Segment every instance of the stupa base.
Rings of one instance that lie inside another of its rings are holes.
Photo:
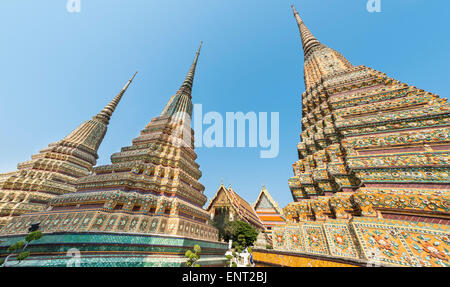
[[[26,266],[41,267],[114,267],[177,267],[184,266],[186,261],[184,254],[195,245],[201,246],[201,258],[199,263],[202,267],[225,266],[225,253],[228,246],[224,243],[165,235],[153,234],[137,234],[86,232],[82,233],[66,232],[58,233],[45,233],[42,238],[31,243],[27,249],[31,253],[29,257],[18,264],[17,261],[9,261],[8,266],[22,267]],[[5,257],[7,247],[25,236],[0,236],[0,256]]]

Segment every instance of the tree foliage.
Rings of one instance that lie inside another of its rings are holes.
[[[17,260],[20,261],[21,261],[27,258],[30,254],[30,252],[28,251],[24,251],[26,252],[22,252],[17,256]]]
[[[231,261],[233,258],[233,256],[231,255],[227,255],[225,256],[227,260],[226,261],[226,267],[230,266],[231,262]]]
[[[40,239],[42,236],[42,232],[38,230],[36,231],[30,232],[25,238],[25,239],[27,242],[31,242],[31,241]]]
[[[252,246],[256,240],[258,233],[256,229],[247,222],[240,221],[232,221],[227,224],[224,229],[224,238],[226,241],[233,240],[233,247],[242,250],[236,252],[239,252],[249,246]]]
[[[229,213],[226,208],[217,208],[217,211],[214,217],[210,222],[210,224],[218,229],[218,233],[219,239],[224,239],[224,231],[225,227],[229,222]]]
[[[25,242],[23,241],[18,241],[16,242],[9,247],[8,247],[7,251],[9,252],[13,252],[23,248],[25,244]]]
[[[185,256],[187,259],[186,266],[191,267],[199,267],[201,266],[197,263],[196,262],[200,259],[201,247],[198,245],[194,245],[193,251],[189,250],[186,251]]]
[[[16,261],[20,262],[30,256],[30,252],[29,251],[25,251],[28,246],[30,242],[40,239],[43,236],[41,231],[37,230],[32,230],[34,231],[31,231],[25,236],[24,240],[17,241],[7,248],[7,252],[11,253],[5,258],[0,260],[0,265],[1,267],[5,267],[8,262],[8,259],[13,256],[16,256]]]

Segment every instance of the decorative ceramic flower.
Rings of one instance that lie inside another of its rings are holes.
[[[427,242],[421,242],[422,247],[423,247],[425,252],[426,252],[432,257],[437,258],[442,260],[446,260],[446,255],[439,250],[439,249]]]
[[[380,236],[375,236],[375,238],[374,238],[377,244],[382,248],[386,250],[391,250],[392,248],[392,244],[386,239]]]
[[[346,241],[344,237],[340,234],[335,234],[334,237],[335,241],[338,245],[345,246],[346,246]]]
[[[420,204],[414,199],[413,198],[410,202],[410,204],[412,207],[416,207]]]
[[[314,235],[310,235],[310,238],[313,243],[315,243],[319,241],[318,237]]]

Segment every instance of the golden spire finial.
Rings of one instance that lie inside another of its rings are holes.
[[[122,97],[135,77],[137,73],[137,70],[133,75],[128,81],[119,93],[112,99],[110,103],[109,102],[102,111],[98,113],[95,117],[101,119],[107,123],[108,125],[110,118],[115,110]]]
[[[175,95],[172,96],[169,101],[166,105],[161,114],[167,116],[173,116],[174,114],[179,115],[185,115],[186,111],[191,117],[192,113],[192,105],[191,98],[192,98],[191,94],[194,78],[196,67],[203,42],[201,42],[196,54],[195,58],[185,79],[181,86]]]
[[[295,8],[295,7],[292,3],[291,8],[293,9],[294,17],[296,18],[297,22],[298,23],[303,22],[303,21]]]
[[[182,85],[182,88],[186,86],[190,89],[189,90],[192,88],[195,72],[196,67],[201,49],[203,42],[202,40],[200,44],[200,45],[196,53],[196,55],[193,64],[192,64],[189,72],[187,75],[185,80]]]
[[[316,47],[321,46],[321,44],[314,36],[306,26],[305,24],[293,5],[291,5],[292,8],[299,28],[302,41],[303,48],[305,56],[310,53],[311,50]]]

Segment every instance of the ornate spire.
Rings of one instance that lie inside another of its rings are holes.
[[[173,95],[165,107],[161,114],[161,115],[166,116],[172,116],[177,113],[181,114],[182,113],[188,113],[190,117],[192,114],[192,105],[191,98],[192,98],[191,94],[195,73],[196,67],[203,41],[201,42],[196,54],[195,58],[187,75],[183,83],[180,88],[175,95]]]
[[[340,53],[324,45],[318,41],[306,26],[293,5],[292,6],[293,12],[299,28],[304,52],[304,76],[306,89],[316,85],[321,82],[323,78],[329,75],[352,67],[352,64]]]
[[[299,28],[302,41],[303,48],[305,57],[316,47],[322,46],[322,44],[317,40],[304,23],[295,8],[294,5],[291,5],[292,8]]]
[[[59,144],[63,142],[69,143],[77,145],[82,145],[91,149],[91,152],[95,152],[95,158],[97,158],[97,151],[105,135],[110,118],[116,107],[120,101],[123,95],[131,83],[137,73],[137,71],[126,84],[123,88],[103,110],[101,111],[90,120],[83,123],[74,130],[67,136],[66,136],[62,142],[55,143],[49,145],[51,146]]]
[[[116,97],[98,114],[81,124],[63,139],[57,142],[51,143],[37,154],[33,155],[31,160],[17,164],[17,171],[0,176],[0,193],[12,194],[11,196],[21,198],[13,206],[0,203],[0,226],[12,216],[44,210],[48,201],[58,195],[76,192],[75,184],[78,179],[90,175],[98,157],[97,151],[106,133],[109,120],[123,95],[136,75],[136,72]]]
[[[196,54],[194,61],[191,66],[190,70],[187,75],[186,78],[183,83],[181,88],[185,88],[189,89],[189,93],[191,91],[193,84],[195,73],[195,71],[199,56],[202,45],[203,42],[201,42]],[[190,96],[190,93],[189,94]]]
[[[103,120],[107,125],[109,122],[110,118],[115,110],[123,95],[126,91],[137,73],[137,70],[134,74],[119,93],[119,94],[115,96],[109,104],[105,106],[105,108],[95,116],[93,117],[95,118]]]

